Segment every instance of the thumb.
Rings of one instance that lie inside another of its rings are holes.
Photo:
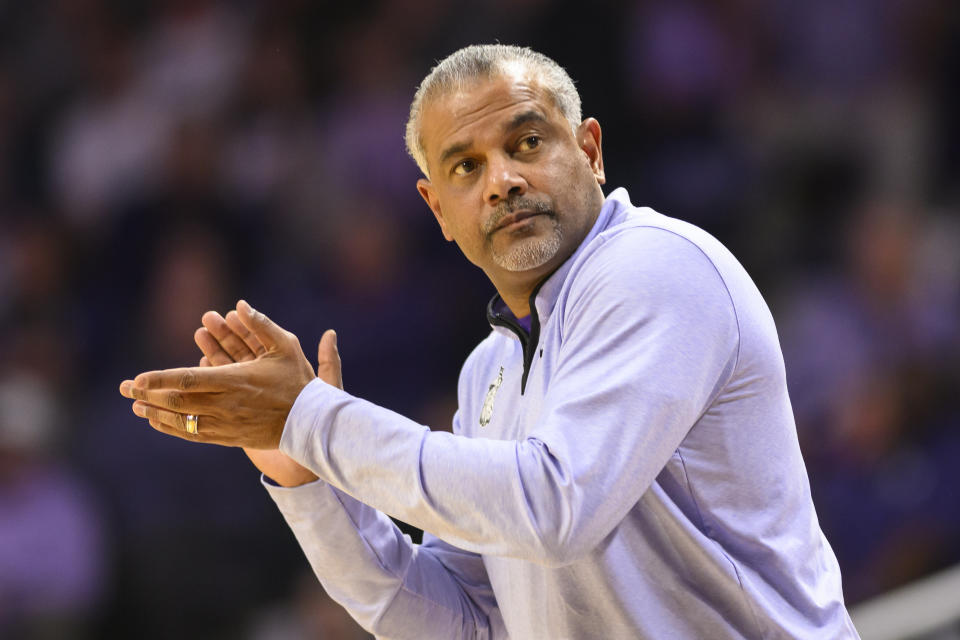
[[[319,342],[317,360],[318,358],[317,374],[320,379],[333,386],[343,389],[341,362],[337,346],[337,336],[335,331],[331,329],[326,331]]]
[[[236,309],[241,323],[259,339],[269,351],[279,350],[286,340],[287,333],[261,312],[256,311],[244,300],[239,300]]]

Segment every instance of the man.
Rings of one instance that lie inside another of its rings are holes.
[[[242,301],[226,318],[208,312],[196,337],[209,367],[145,373],[120,385],[136,413],[165,433],[193,440],[245,447],[258,467],[281,486],[265,482],[327,591],[373,634],[394,638],[857,638],[842,601],[839,568],[817,522],[795,432],[774,324],[761,295],[735,258],[703,230],[634,206],[622,189],[605,198],[600,126],[592,117],[581,121],[579,98],[569,77],[556,63],[527,49],[498,45],[463,48],[437,65],[416,93],[407,130],[407,147],[426,176],[417,185],[447,238],[488,275],[498,292],[486,309],[493,331],[469,356],[461,373],[453,434],[431,430],[341,391],[334,333],[321,337],[317,381],[296,339]],[[425,530],[423,545],[412,545],[384,514],[390,514]]]

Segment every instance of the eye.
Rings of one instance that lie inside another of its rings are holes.
[[[476,169],[476,162],[472,159],[464,159],[457,163],[453,168],[452,172],[457,175],[462,176],[469,174]]]
[[[529,135],[522,139],[518,145],[518,151],[530,151],[540,146],[542,142],[541,136],[536,135]]]

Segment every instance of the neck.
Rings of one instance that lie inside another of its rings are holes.
[[[530,314],[529,299],[534,287],[530,287],[525,293],[510,293],[498,288],[501,298],[516,318],[522,318]]]
[[[518,273],[512,274],[517,278],[500,279],[496,281],[491,279],[504,303],[517,318],[523,318],[531,313],[530,304],[530,299],[536,289],[560,266],[548,264],[534,271],[532,276],[528,271],[522,275]]]

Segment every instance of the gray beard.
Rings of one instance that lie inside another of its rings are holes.
[[[548,262],[556,255],[560,248],[563,236],[562,230],[556,218],[552,216],[548,218],[553,225],[546,235],[526,238],[515,241],[503,252],[493,251],[492,256],[494,261],[500,268],[513,272],[520,272],[537,268]]]

